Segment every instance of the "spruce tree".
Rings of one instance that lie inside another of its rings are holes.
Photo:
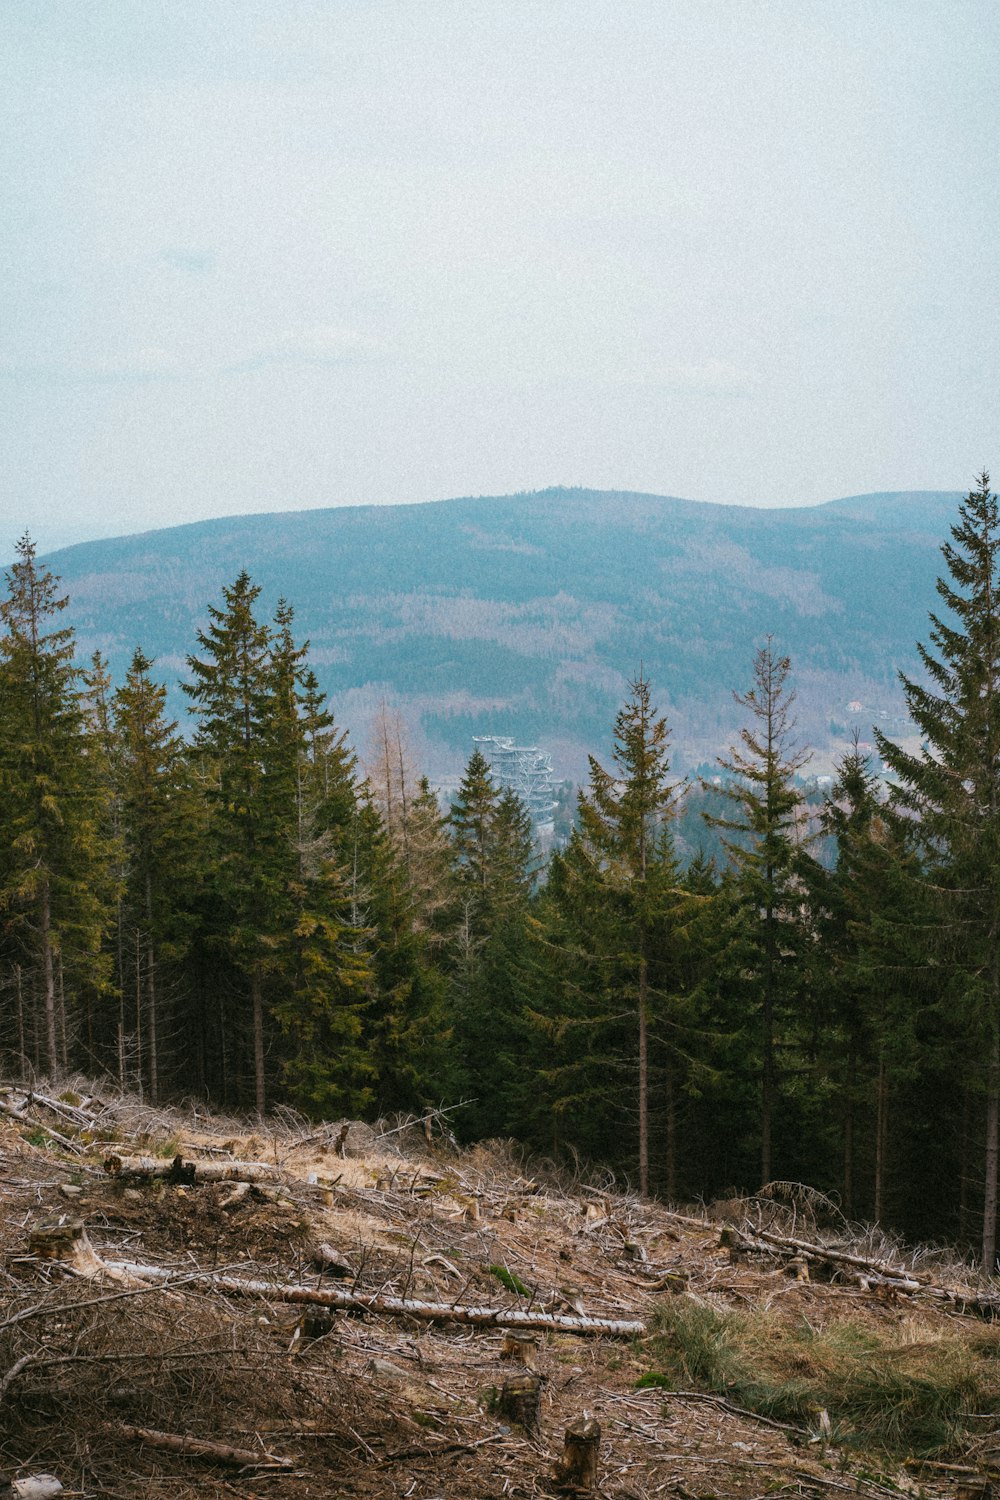
[[[0,889],[0,907],[41,997],[41,1054],[53,1077],[68,1065],[73,1021],[64,983],[67,977],[92,990],[105,984],[107,967],[100,948],[108,920],[107,790],[81,701],[81,673],[74,663],[74,632],[56,623],[69,598],[58,593],[58,579],[37,561],[35,546],[26,534],[17,545],[17,559],[6,575],[8,593],[0,603],[0,825],[6,850]]]
[[[263,1112],[266,1101],[264,981],[272,951],[273,922],[267,899],[274,886],[274,861],[283,862],[286,853],[269,816],[270,806],[264,783],[268,729],[268,677],[270,630],[255,617],[254,608],[260,592],[244,569],[230,587],[223,589],[223,607],[209,606],[209,628],[197,636],[202,655],[187,657],[193,680],[183,685],[198,721],[194,741],[211,815],[213,905],[216,912],[215,942],[232,960],[250,1015],[255,1108]]]
[[[770,637],[754,656],[752,687],[745,693],[734,693],[735,700],[750,713],[750,723],[740,731],[740,743],[718,762],[728,778],[721,789],[733,810],[727,817],[709,816],[706,821],[724,831],[724,844],[737,875],[727,892],[731,898],[729,983],[739,988],[758,1019],[750,1037],[759,1056],[760,1171],[764,1184],[772,1180],[774,1131],[781,1088],[778,1055],[781,1028],[796,1021],[805,988],[802,961],[808,938],[803,918],[802,839],[800,824],[803,795],[795,780],[810,755],[795,745],[794,693],[788,685],[790,658],[777,654]]]
[[[153,1102],[159,1098],[164,1071],[164,1040],[165,1000],[187,942],[188,912],[193,893],[196,842],[201,820],[191,781],[185,748],[176,723],[166,713],[167,689],[151,677],[153,662],[136,647],[124,682],[113,698],[116,778],[124,859],[123,899],[120,910],[121,985],[124,993],[126,965],[131,970],[129,990],[134,999],[136,1063]],[[121,1057],[125,1042],[125,1009],[123,992],[118,1049]]]
[[[677,789],[670,775],[668,726],[653,707],[649,682],[640,674],[614,724],[614,770],[608,770],[591,756],[589,786],[579,794],[577,827],[563,856],[554,860],[543,910],[549,913],[549,940],[561,994],[560,1011],[551,1017],[552,1037],[563,1041],[550,1082],[558,1110],[620,1111],[625,1079],[635,1103],[639,1190],[646,1195],[650,1185],[650,1027],[662,1021],[669,1075],[668,1091],[677,1084],[675,1036],[667,1036],[678,1020],[673,974],[675,929],[692,899],[681,888],[670,832]],[[672,1190],[677,1173],[673,1144],[674,1103],[668,1099],[668,1177]]]
[[[937,907],[932,955],[969,1031],[968,1066],[981,1085],[985,1109],[984,1149],[985,1165],[981,1244],[983,1267],[991,1272],[996,1264],[1000,1111],[1000,664],[1000,593],[998,587],[1000,512],[985,471],[960,507],[958,520],[942,550],[948,575],[938,579],[937,590],[948,614],[930,614],[930,647],[917,646],[927,679],[921,683],[900,674],[909,710],[924,740],[921,750],[912,753],[876,731],[879,751],[894,780],[893,799],[902,812],[918,819],[928,876]]]

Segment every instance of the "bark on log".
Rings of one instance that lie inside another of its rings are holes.
[[[719,1242],[736,1254],[755,1253],[776,1258],[783,1256],[806,1263],[845,1268],[854,1272],[864,1288],[880,1288],[910,1296],[921,1295],[943,1302],[959,1311],[990,1319],[1000,1316],[1000,1294],[943,1286],[906,1268],[876,1259],[867,1258],[839,1248],[814,1243],[764,1230],[749,1235],[729,1226],[722,1231]]]
[[[172,1183],[189,1185],[225,1181],[248,1183],[281,1181],[282,1175],[278,1168],[262,1162],[218,1162],[188,1161],[178,1154],[171,1161],[150,1157],[127,1157],[111,1154],[104,1161],[104,1171],[109,1175],[129,1181],[147,1181],[162,1179]]]
[[[539,1429],[542,1381],[540,1376],[528,1373],[505,1381],[498,1396],[498,1409],[509,1421],[519,1426],[528,1434],[535,1434]]]
[[[319,1271],[338,1279],[352,1278],[355,1273],[350,1264],[342,1254],[326,1242],[321,1242],[311,1250],[310,1263]]]
[[[640,1336],[646,1332],[645,1324],[638,1320],[621,1320],[590,1316],[572,1316],[498,1307],[481,1307],[430,1303],[376,1293],[351,1292],[339,1287],[315,1288],[205,1273],[204,1284],[226,1296],[249,1296],[298,1305],[310,1305],[390,1315],[405,1315],[424,1321],[456,1322],[464,1325],[524,1329],[543,1329],[597,1336],[622,1337]],[[168,1284],[174,1280],[178,1273],[159,1267],[130,1262],[105,1262],[104,1267],[109,1274]]]
[[[257,1450],[243,1449],[219,1442],[122,1424],[117,1424],[115,1429],[118,1433],[158,1449],[246,1468],[264,1468],[288,1470],[295,1466],[291,1458],[281,1457]]]
[[[50,1500],[64,1492],[63,1485],[54,1475],[40,1474],[6,1482],[0,1481],[0,1500]]]
[[[564,1439],[564,1450],[554,1469],[554,1477],[557,1487],[562,1490],[584,1493],[593,1492],[597,1486],[598,1455],[601,1437],[601,1426],[594,1418],[580,1418],[567,1428]]]

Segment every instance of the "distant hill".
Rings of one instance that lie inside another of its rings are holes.
[[[855,724],[866,737],[875,718],[904,734],[897,669],[916,670],[915,640],[925,638],[943,541],[961,496],[938,491],[855,496],[816,507],[762,510],[649,495],[559,488],[535,493],[400,506],[338,508],[229,518],[74,546],[46,558],[72,596],[69,614],[85,654],[100,646],[119,675],[137,642],[158,659],[159,674],[175,683],[210,603],[244,566],[262,586],[264,608],[287,596],[341,721],[362,746],[371,715],[382,697],[401,707],[414,726],[421,759],[430,770],[446,774],[464,763],[473,733],[506,733],[550,747],[560,774],[580,776],[588,750],[606,757],[612,722],[631,676],[642,666],[673,726],[677,765],[710,761],[743,722],[731,690],[748,686],[752,650],[769,632],[794,661],[801,734],[818,748],[817,769],[825,769]]]

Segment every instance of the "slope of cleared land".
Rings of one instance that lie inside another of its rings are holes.
[[[570,1182],[496,1144],[459,1152],[437,1118],[426,1126],[311,1125],[287,1113],[253,1125],[193,1109],[150,1109],[129,1098],[100,1097],[82,1085],[42,1099],[12,1087],[0,1091],[0,1186],[3,1294],[0,1315],[0,1467],[16,1478],[53,1473],[67,1494],[122,1497],[512,1497],[570,1493],[555,1472],[567,1427],[585,1417],[600,1423],[598,1493],[615,1500],[787,1494],[986,1494],[999,1448],[1000,1335],[990,1322],[992,1289],[975,1287],[962,1267],[930,1254],[902,1261],[890,1245],[851,1239],[826,1206],[796,1192],[779,1201],[716,1205],[714,1214],[680,1214],[598,1183]],[[526,1370],[509,1356],[515,1343],[539,1381],[538,1426],[503,1393]],[[592,1319],[643,1324],[636,1333],[595,1334]],[[790,1237],[828,1250],[833,1259],[783,1244]],[[415,1308],[387,1313],[395,1298]]]

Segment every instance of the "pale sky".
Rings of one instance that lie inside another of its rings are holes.
[[[508,492],[556,484],[642,490],[753,505],[811,503],[865,490],[965,489],[984,464],[1000,472],[998,404],[1000,6],[990,0],[333,0],[0,0],[0,389],[0,559],[26,525],[44,546],[229,513]]]

